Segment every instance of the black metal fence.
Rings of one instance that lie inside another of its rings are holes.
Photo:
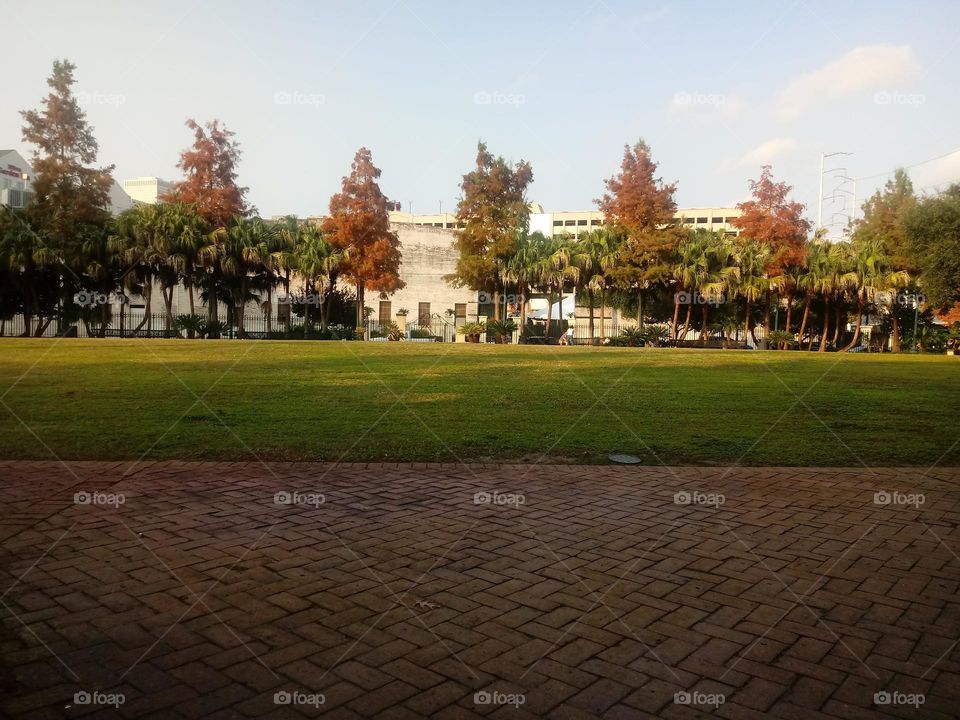
[[[213,339],[348,340],[424,342],[466,342],[471,339],[457,332],[467,319],[432,317],[430,322],[382,323],[370,319],[360,328],[332,325],[322,329],[318,323],[309,323],[298,317],[282,320],[255,313],[233,318],[231,313],[221,313],[219,322],[190,331],[162,313],[145,314],[134,309],[126,313],[112,315],[105,325],[96,318],[64,322],[55,317],[31,318],[29,330],[22,314],[0,320],[0,337],[6,337],[153,338],[204,337]],[[545,321],[530,321],[506,338],[498,338],[491,331],[478,338],[480,342],[492,343],[502,341],[509,343],[590,345],[612,343],[622,332],[636,329],[636,321],[607,319],[603,324],[597,317],[591,329],[588,317],[574,320],[554,320],[547,335]],[[659,344],[683,347],[765,347],[766,331],[762,325],[751,329],[749,335],[740,327],[725,338],[719,333],[710,333],[705,344],[698,331],[690,331],[686,339],[679,341],[668,339]],[[860,351],[873,350],[865,333],[857,346]],[[842,347],[853,333],[841,331],[837,345]],[[815,338],[814,349],[819,346],[819,338]],[[831,341],[828,348],[835,349]]]

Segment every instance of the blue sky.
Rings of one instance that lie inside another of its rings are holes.
[[[19,109],[38,106],[53,57],[67,57],[77,65],[78,88],[100,143],[102,162],[115,164],[117,179],[150,174],[177,180],[177,154],[191,141],[183,120],[220,118],[235,131],[244,151],[240,177],[261,214],[322,214],[358,146],[371,147],[386,195],[421,213],[452,209],[481,137],[497,155],[531,161],[536,179],[529,196],[551,210],[589,209],[619,162],[623,144],[642,137],[650,143],[665,180],[677,181],[680,206],[724,205],[743,199],[762,162],[770,162],[815,218],[820,151],[847,151],[847,175],[865,178],[959,149],[960,2],[627,2],[617,1],[457,3],[408,0],[267,3],[172,0],[151,4],[100,1],[4,3],[6,75],[0,119],[0,146],[29,150],[20,140]],[[913,169],[916,185],[930,189],[960,177],[959,153]],[[886,178],[870,177],[857,183],[861,200]]]

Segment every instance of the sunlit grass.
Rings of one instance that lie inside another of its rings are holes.
[[[0,456],[5,458],[144,459],[429,460],[603,461],[611,451],[639,455],[644,462],[767,465],[956,465],[959,458],[960,363],[948,357],[720,351],[384,343],[5,339],[0,346]]]

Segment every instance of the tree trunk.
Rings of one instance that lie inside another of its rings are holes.
[[[605,292],[606,290],[605,285],[601,287],[600,294],[600,340],[602,344],[606,338],[606,330],[605,317],[606,313]]]
[[[892,321],[892,352],[897,353],[901,352],[901,344],[899,320],[896,307],[894,307],[891,319]]]
[[[692,302],[688,304],[682,334],[678,338],[681,342],[685,341],[689,328],[691,318],[692,306]]]
[[[857,319],[852,340],[840,351],[843,352],[850,350],[857,342],[860,336],[862,319],[863,305],[863,298],[858,296],[858,306]]]
[[[744,332],[744,342],[746,343],[751,334],[750,321],[751,302],[750,299],[746,299],[745,311]]]
[[[596,344],[595,334],[594,301],[594,294],[592,288],[587,290],[588,303],[590,308],[589,321],[589,328],[590,344]]]
[[[641,332],[644,328],[643,309],[643,292],[641,288],[638,292],[638,325]]]
[[[793,290],[787,293],[785,297],[787,306],[785,331],[791,332],[792,311],[793,307]]]
[[[701,340],[704,347],[706,347],[707,343],[707,336],[708,314],[708,304],[704,303],[702,307],[702,319]]]
[[[549,342],[551,329],[552,319],[553,291],[553,288],[551,285],[548,289],[548,310],[547,321],[544,336],[544,340],[547,345]]]
[[[139,325],[132,331],[135,336],[146,324],[148,332],[152,329],[151,315],[152,301],[152,283],[148,281],[144,283],[144,290],[143,295],[145,303],[144,304],[144,310],[145,314],[143,319]]]
[[[799,339],[799,343],[803,343],[804,334],[807,324],[810,306],[812,302],[812,293],[808,293],[806,294],[804,311],[800,328],[798,335]]]
[[[829,296],[824,296],[824,327],[818,352],[825,352],[829,332],[830,310],[829,303],[830,305],[830,300]]]
[[[769,347],[770,319],[772,296],[772,292],[767,291],[765,300],[764,323],[764,333],[766,346]]]
[[[838,342],[842,316],[842,309],[838,304],[835,310],[835,323],[834,332],[831,341],[835,348]]]
[[[674,309],[673,318],[671,326],[671,332],[675,341],[678,337],[679,303],[675,292],[674,299]]]
[[[161,287],[161,291],[165,307],[166,316],[165,319],[165,335],[168,339],[171,335],[173,322],[172,311],[172,304],[174,289],[172,286],[168,288]]]
[[[193,283],[194,282],[190,281],[187,286],[189,302],[190,312],[191,316],[195,314],[195,309],[194,290]]]

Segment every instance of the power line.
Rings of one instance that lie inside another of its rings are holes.
[[[960,148],[946,153],[911,165],[905,166],[889,171],[868,176],[862,176],[855,179],[859,180],[867,180],[885,176],[892,174],[897,169],[901,169],[908,170],[934,161],[939,160],[960,152]]]

